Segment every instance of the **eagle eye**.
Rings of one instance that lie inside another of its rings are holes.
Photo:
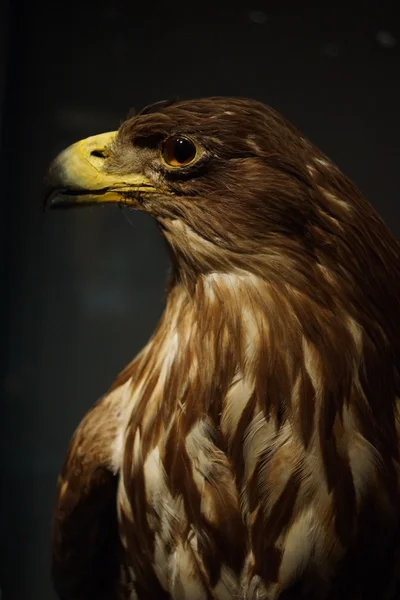
[[[198,155],[198,148],[192,140],[184,136],[171,136],[165,140],[162,146],[162,159],[165,164],[170,167],[181,167],[189,165],[194,162]]]

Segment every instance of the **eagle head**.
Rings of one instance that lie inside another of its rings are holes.
[[[148,213],[155,218],[170,246],[175,264],[188,279],[193,279],[197,274],[236,267],[252,271],[263,270],[267,261],[271,271],[280,275],[291,266],[297,278],[309,279],[309,258],[328,244],[335,245],[343,219],[351,220],[352,207],[347,205],[354,188],[334,169],[333,165],[278,113],[256,101],[217,97],[200,100],[153,105],[125,121],[118,131],[90,137],[73,145],[60,154],[52,164],[47,181],[46,204],[52,208],[110,203],[115,203]]]

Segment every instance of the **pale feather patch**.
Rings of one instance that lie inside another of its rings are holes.
[[[165,381],[167,375],[175,359],[178,350],[179,342],[179,338],[178,333],[176,330],[168,339],[168,341],[160,348],[162,359],[162,366],[160,374],[160,382],[162,386]]]
[[[154,541],[154,556],[153,567],[158,580],[161,585],[163,589],[168,590],[169,583],[168,578],[168,573],[170,554],[167,550],[167,545],[164,539],[160,534],[156,533]]]
[[[146,459],[143,467],[146,495],[147,499],[151,505],[156,507],[165,502],[165,492],[169,494],[166,479],[166,474],[160,456],[160,452],[158,447],[155,447],[149,454]]]
[[[192,465],[192,475],[201,497],[201,511],[210,523],[218,526],[218,516],[223,506],[238,506],[237,493],[231,469],[225,454],[215,446],[212,440],[213,431],[211,425],[204,420],[198,422],[186,437],[186,449]]]
[[[324,265],[320,263],[316,263],[318,264],[316,265],[318,269],[329,284],[333,285],[337,284],[336,280],[331,271]]]
[[[318,188],[325,197],[326,198],[333,204],[335,204],[349,211],[351,210],[351,206],[346,202],[328,190],[324,188],[321,186],[317,186]]]
[[[279,572],[279,581],[282,587],[285,588],[292,584],[300,575],[305,569],[310,561],[315,545],[315,517],[313,509],[310,508],[299,515],[294,523],[289,530],[285,538],[283,546],[284,549]]]
[[[133,447],[132,466],[132,473],[137,469],[141,467],[142,463],[141,441],[141,437],[140,430],[138,427],[135,432]]]
[[[236,325],[239,329],[236,334],[243,342],[243,353],[241,357],[241,364],[246,371],[246,375],[251,379],[255,374],[259,366],[258,359],[261,345],[266,343],[269,333],[265,318],[264,309],[260,309],[260,306],[264,307],[268,292],[268,286],[263,283],[260,278],[255,275],[239,269],[235,269],[228,272],[214,272],[207,274],[204,278],[204,289],[207,296],[213,303],[218,299],[219,303],[223,305],[226,311],[230,306],[230,322],[234,323],[235,319],[233,315],[237,316]]]
[[[144,414],[142,422],[143,429],[147,430],[151,428],[153,421],[157,418],[163,399],[163,392],[166,381],[172,366],[176,360],[179,347],[179,338],[178,331],[173,331],[173,333],[169,336],[165,342],[160,344],[157,356],[157,361],[153,369],[159,371],[159,376],[150,396]]]
[[[348,315],[344,317],[348,329],[354,341],[358,357],[360,357],[362,353],[363,349],[363,330],[361,326],[353,319]]]
[[[246,139],[247,143],[257,154],[261,153],[261,149],[259,145],[256,140],[255,136],[251,135],[248,135]]]
[[[212,288],[214,284],[216,285],[221,284],[231,291],[235,296],[239,294],[241,299],[239,288],[247,292],[249,286],[259,289],[261,286],[265,288],[266,286],[264,282],[256,275],[247,271],[238,268],[227,272],[221,272],[213,271],[206,274],[203,278],[206,285],[210,286],[208,289]]]
[[[130,523],[134,521],[131,502],[128,497],[125,485],[124,478],[120,477],[118,482],[117,497],[117,507],[118,519],[120,523],[122,514],[127,518]],[[123,530],[121,530],[120,534],[123,545],[127,548],[127,540],[124,534]]]
[[[312,177],[314,177],[316,172],[316,170],[314,166],[307,164],[309,165],[306,165],[307,170]]]
[[[124,455],[125,435],[128,422],[131,412],[140,397],[141,389],[141,383],[137,384],[135,392],[133,389],[132,380],[130,377],[125,383],[112,391],[109,395],[110,400],[116,400],[121,409],[121,410],[117,417],[118,421],[116,436],[112,446],[111,467],[114,474],[118,473],[121,467]]]
[[[245,469],[245,478],[248,479],[252,475],[260,457],[265,448],[271,447],[275,440],[278,432],[278,428],[274,419],[266,420],[262,411],[256,414],[247,427],[245,432],[243,444],[243,454]]]
[[[303,377],[301,372],[299,371],[294,381],[291,393],[290,405],[291,407],[291,421],[298,436],[301,437],[301,428],[302,410],[305,410],[301,405],[301,398],[300,393],[302,390]],[[309,411],[307,418],[311,426],[311,431],[309,443],[313,443],[316,435],[315,420],[315,415],[314,411]]]
[[[269,446],[270,452],[268,460],[261,459],[259,463],[257,484],[262,508],[265,514],[268,514],[279,499],[281,494],[294,472],[298,472],[299,466],[304,455],[302,444],[298,443],[293,439],[292,430],[290,423],[285,423],[280,429],[277,435]]]
[[[60,499],[62,499],[63,495],[64,495],[68,488],[69,484],[68,480],[64,480],[60,487],[59,494]]]
[[[254,310],[250,310],[245,305],[242,309],[241,320],[242,318],[242,331],[244,339],[244,344],[245,354],[244,358],[252,367],[251,372],[256,367],[258,367],[258,361],[256,360],[259,355],[261,343],[261,333],[262,329],[259,322],[257,320]]]
[[[181,574],[186,565],[187,557],[184,552],[177,551],[176,544],[181,546],[188,524],[181,495],[173,497],[168,487],[166,474],[160,456],[159,450],[156,446],[149,454],[144,465],[144,476],[147,502],[153,509],[147,516],[149,527],[155,532],[153,566],[157,577],[164,589],[172,593],[172,587],[179,595]],[[184,565],[180,563],[183,559]],[[173,595],[173,597],[182,597]]]
[[[270,584],[267,591],[266,587],[259,575],[254,575],[250,580],[244,596],[246,600],[275,600],[278,596],[280,590],[277,584]]]
[[[179,541],[174,552],[170,555],[168,568],[169,574],[169,581],[168,590],[174,600],[207,600],[207,593],[199,576],[198,569],[190,544],[183,544],[182,541]]]
[[[382,468],[382,459],[378,451],[359,433],[353,432],[354,437],[348,448],[348,454],[351,472],[352,472],[354,486],[356,494],[356,498],[359,505],[372,486],[376,485],[377,472]]]
[[[213,590],[213,595],[216,600],[231,600],[239,597],[239,582],[238,578],[231,569],[223,565],[221,568],[219,581],[215,586]]]
[[[217,235],[213,242],[201,236],[191,227],[180,219],[171,219],[168,224],[168,228],[165,232],[166,237],[170,239],[173,245],[179,246],[181,251],[185,251],[185,248],[190,248],[196,251],[200,257],[203,251],[206,258],[209,253],[218,249],[215,244],[220,240]],[[172,237],[169,232],[172,232],[173,238]]]
[[[314,389],[317,400],[317,402],[322,393],[323,389],[323,385],[322,370],[318,367],[320,367],[320,358],[315,348],[303,337],[302,342],[303,353],[304,359],[304,365],[309,376]]]
[[[221,432],[227,439],[230,444],[233,439],[242,414],[248,403],[254,390],[254,383],[243,379],[241,372],[235,378],[224,400],[223,409],[221,417]]]
[[[175,537],[183,535],[187,522],[183,501],[180,495],[173,497],[168,486],[166,474],[160,456],[159,448],[155,447],[149,454],[144,464],[144,474],[146,497],[149,504],[153,509],[157,519],[154,522],[149,519],[149,525],[153,526],[153,530],[158,529],[161,537],[160,539],[165,543],[172,543]]]
[[[326,168],[330,168],[332,165],[325,159],[320,158],[315,156],[314,161],[317,163]]]
[[[247,599],[247,595],[246,594],[250,580],[251,580],[254,569],[255,562],[254,555],[251,550],[247,555],[245,559],[244,565],[240,577],[240,585],[241,593],[240,598]]]
[[[214,290],[219,287],[222,292],[224,287],[229,291],[236,296],[237,292],[237,285],[240,280],[240,276],[239,272],[235,271],[225,272],[219,272],[213,271],[204,275],[204,282],[206,291],[210,291]]]
[[[300,500],[304,499],[306,501],[312,500],[322,521],[327,521],[332,519],[332,494],[328,490],[328,486],[326,478],[325,466],[319,448],[319,442],[315,439],[315,443],[310,447],[308,452],[304,454],[303,459],[302,486],[302,490]]]
[[[129,575],[132,580],[132,581],[136,581],[136,576],[134,570],[131,566],[128,566],[128,571]]]

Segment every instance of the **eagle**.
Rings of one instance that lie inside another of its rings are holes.
[[[331,160],[276,111],[258,101],[241,98],[213,97],[156,103],[127,118],[118,130],[80,140],[62,152],[51,164],[45,182],[45,206],[56,209],[112,203],[152,215],[165,240],[172,266],[167,288],[165,309],[149,342],[117,377],[108,392],[88,412],[73,435],[58,482],[52,531],[52,578],[60,600],[393,600],[399,592],[400,556],[400,417],[400,245],[389,229],[356,187]]]

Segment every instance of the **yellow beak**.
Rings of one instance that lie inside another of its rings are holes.
[[[105,203],[122,203],[137,206],[135,199],[140,193],[149,193],[156,191],[152,182],[143,175],[134,173],[128,174],[120,174],[106,171],[105,166],[107,158],[110,154],[110,147],[116,136],[117,132],[108,132],[82,140],[70,146],[58,155],[50,166],[45,182],[45,207],[60,208],[71,206]]]

